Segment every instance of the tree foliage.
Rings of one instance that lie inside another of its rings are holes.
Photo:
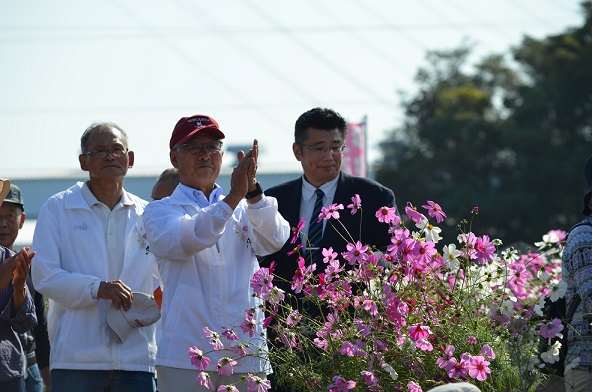
[[[512,66],[503,55],[489,55],[470,68],[467,61],[472,49],[466,45],[454,50],[427,53],[428,67],[419,70],[416,77],[419,88],[417,94],[404,100],[405,118],[403,126],[393,130],[380,146],[383,158],[376,166],[377,179],[394,190],[400,203],[408,201],[418,205],[429,199],[440,203],[450,217],[444,230],[450,234],[475,205],[479,207],[481,226],[474,229],[504,240],[506,244],[517,241],[533,242],[549,229],[568,229],[581,218],[582,200],[587,187],[582,174],[583,163],[592,153],[590,143],[592,136],[592,1],[582,3],[584,22],[582,26],[539,40],[527,36],[512,52]]]

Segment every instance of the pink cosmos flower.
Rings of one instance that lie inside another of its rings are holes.
[[[529,273],[528,273],[526,265],[521,262],[513,263],[508,267],[509,281],[514,285],[523,286],[526,282],[529,277]]]
[[[336,259],[337,255],[337,253],[333,251],[333,248],[331,247],[327,248],[323,248],[322,250],[323,260],[324,263],[328,263],[331,261]]]
[[[273,287],[272,281],[273,279],[273,275],[271,275],[268,268],[261,268],[257,271],[256,271],[250,281],[250,286],[257,295],[262,295],[270,291]]]
[[[467,233],[459,234],[458,239],[462,246],[461,249],[461,257],[467,257],[467,256],[471,259],[476,259],[476,255],[474,250],[477,239],[477,237],[471,232]]]
[[[416,347],[423,351],[431,351],[433,350],[433,346],[428,340],[421,338],[420,338],[415,341],[415,343]]]
[[[215,351],[221,350],[225,347],[224,346],[220,339],[220,335],[217,333],[211,330],[207,327],[207,326],[203,328],[203,336],[208,338],[210,339],[210,343]]]
[[[239,390],[233,385],[220,385],[217,390],[217,392],[239,392]]]
[[[477,343],[477,339],[474,337],[468,337],[466,340],[467,342],[471,344],[475,344]]]
[[[370,334],[372,332],[372,328],[368,323],[364,322],[364,320],[357,318],[353,320],[358,329],[358,333],[364,338],[367,338]]]
[[[302,244],[298,244],[298,245],[288,252],[287,255],[289,256],[293,254],[298,252],[303,246]]]
[[[416,383],[412,381],[410,381],[407,385],[409,392],[423,392],[422,388]]]
[[[234,342],[234,341],[238,340],[238,335],[237,337],[235,332],[231,329],[225,328],[227,327],[222,326],[222,336],[223,336],[227,339]]]
[[[354,265],[356,262],[360,262],[367,260],[368,256],[366,253],[368,249],[368,245],[362,245],[361,241],[357,241],[355,245],[350,243],[346,245],[347,252],[343,252],[342,255],[348,261],[350,265]]]
[[[396,253],[401,252],[404,248],[404,241],[409,237],[410,233],[408,229],[404,228],[397,228],[394,233],[391,239],[392,244],[387,247],[387,251],[392,253]]]
[[[455,347],[454,345],[448,345],[444,351],[445,355],[449,356],[447,357],[452,357],[456,348]]]
[[[384,206],[377,210],[375,214],[375,215],[377,219],[381,222],[389,224],[392,222],[394,225],[398,225],[400,223],[400,219],[396,214],[396,208],[394,207],[390,207]]]
[[[303,257],[299,257],[297,264],[298,266],[292,279],[292,283],[291,288],[296,293],[300,293],[302,290],[306,282],[312,274],[316,269],[316,264],[314,263],[307,267],[305,259]]]
[[[346,207],[351,209],[351,215],[352,215],[356,214],[359,209],[360,211],[362,207],[361,202],[360,196],[357,194],[355,194],[354,197],[351,198],[352,202],[352,204],[350,204]]]
[[[419,249],[419,241],[415,239],[410,237],[411,238],[406,238],[403,242],[403,247],[401,251],[402,261],[407,262],[412,262],[416,261]]]
[[[230,347],[230,350],[235,354],[241,357],[243,357],[247,355],[247,351],[246,348],[247,348],[244,344],[238,343],[237,345],[233,346]]]
[[[192,346],[188,351],[188,355],[192,356],[191,357],[191,364],[199,370],[206,370],[210,362],[210,358],[208,358],[204,356],[202,351],[197,348],[196,346]]]
[[[559,333],[563,330],[563,325],[561,320],[555,317],[552,321],[542,324],[539,332],[542,337],[547,338],[553,338]]]
[[[429,327],[430,326],[423,326],[421,322],[419,322],[408,327],[409,335],[412,340],[415,341],[419,339],[424,339],[428,337],[432,333]]]
[[[494,259],[495,245],[492,243],[487,235],[483,235],[482,237],[477,238],[475,245],[476,255],[477,261],[479,264],[483,264]]]
[[[437,223],[441,223],[447,216],[442,210],[439,204],[436,203],[430,200],[428,200],[426,205],[421,206],[428,211],[428,216],[433,217],[436,219]]]
[[[204,372],[200,372],[196,380],[198,384],[208,389],[213,390],[214,388],[213,382],[212,382],[208,373]]]
[[[496,357],[496,356],[492,348],[487,344],[485,344],[482,348],[480,353],[486,356],[491,359],[495,359]]]
[[[253,316],[248,314],[245,318],[243,322],[240,326],[244,334],[248,334],[251,337],[253,337],[255,333],[256,325],[256,324],[255,320]]]
[[[280,333],[280,339],[285,346],[290,347],[297,347],[296,335],[295,333],[290,331],[285,330]]]
[[[286,324],[289,326],[295,326],[299,323],[302,318],[302,316],[299,312],[298,310],[293,310],[288,316],[286,319]]]
[[[274,304],[275,305],[281,302],[285,297],[285,292],[277,287],[275,285],[270,291],[261,295],[261,298],[266,301],[269,301],[270,304]]]
[[[233,366],[237,364],[238,363],[231,358],[227,357],[223,357],[218,361],[217,366],[217,371],[219,375],[223,376],[228,375],[232,375],[233,373]]]
[[[271,389],[271,385],[269,380],[264,380],[259,377],[249,373],[247,376],[246,384],[247,386],[247,392],[266,392]]]
[[[356,348],[353,344],[348,341],[346,341],[341,345],[340,350],[340,352],[341,354],[346,356],[353,357],[355,354],[355,348]]]
[[[467,367],[468,369],[469,376],[483,382],[487,378],[487,374],[492,373],[488,366],[490,362],[485,360],[483,356],[473,356],[470,361]]]
[[[373,342],[375,350],[378,352],[382,352],[387,350],[388,348],[385,343],[378,339]]]
[[[378,312],[378,308],[376,302],[372,300],[368,299],[367,299],[363,301],[363,306],[365,310],[369,312],[372,316],[376,316]]]
[[[271,315],[267,317],[266,317],[263,322],[263,327],[264,329],[268,328],[271,323],[274,319],[274,317],[275,316]]]
[[[315,345],[321,349],[326,351],[328,348],[328,344],[329,342],[327,340],[319,338],[315,338],[314,341]]]
[[[378,382],[378,380],[374,373],[371,372],[366,370],[364,370],[360,372],[362,377],[364,381],[367,385],[376,385]]]
[[[340,376],[334,376],[332,379],[334,383],[330,385],[326,388],[331,392],[345,392],[356,387],[356,382],[351,380],[347,380],[344,378]]]
[[[426,219],[424,215],[418,212],[415,206],[414,206],[409,202],[408,201],[406,208],[405,206],[405,211],[409,219],[413,220],[417,225]]]
[[[328,207],[322,207],[321,212],[319,215],[319,221],[323,219],[327,220],[332,218],[337,219],[341,218],[340,217],[339,210],[345,209],[344,208],[343,204],[332,204]]]
[[[438,252],[433,241],[428,241],[426,242],[420,242],[416,245],[418,245],[417,250],[419,258],[418,259],[419,263],[426,265],[430,263],[433,259],[433,258]]]
[[[567,234],[566,231],[560,230],[550,230],[547,234],[552,237],[557,239],[556,245],[560,245],[561,244],[563,240],[565,240]]]
[[[293,226],[292,230],[293,234],[290,241],[291,244],[295,244],[296,243],[300,233],[304,227],[305,225],[305,218],[301,218],[295,228]]]
[[[447,371],[450,378],[457,379],[464,379],[468,373],[468,367],[469,361],[468,359],[459,361],[455,358],[451,357],[445,367]]]

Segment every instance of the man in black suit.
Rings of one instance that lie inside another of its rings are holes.
[[[344,118],[332,109],[322,108],[314,108],[302,114],[295,123],[295,140],[292,147],[294,155],[301,164],[304,172],[302,176],[294,180],[267,189],[265,194],[277,198],[279,205],[279,212],[289,222],[291,227],[296,227],[301,218],[305,218],[304,233],[308,235],[308,230],[313,223],[311,217],[317,197],[315,193],[317,188],[323,191],[322,201],[325,208],[334,203],[344,205],[345,209],[340,212],[340,220],[349,234],[334,219],[323,221],[322,238],[317,247],[321,249],[332,247],[342,261],[341,252],[346,251],[347,243],[359,241],[363,244],[376,246],[380,250],[384,250],[391,242],[387,224],[379,222],[374,213],[383,206],[397,207],[393,191],[370,179],[348,175],[341,171],[341,161],[347,135],[347,124]],[[306,249],[310,244],[305,235],[295,245],[288,241],[280,251],[265,258],[262,264],[268,267],[272,261],[276,262],[274,274],[284,279],[274,279],[274,283],[284,291],[290,292],[290,282],[297,268],[298,254],[287,255],[300,242],[304,246],[301,252],[304,258],[309,258]],[[361,198],[362,210],[352,215],[347,207],[357,193]],[[317,272],[324,270],[320,249],[314,257],[317,263]]]
[[[341,161],[347,135],[347,124],[344,118],[332,109],[322,108],[314,108],[302,114],[295,123],[295,140],[292,147],[294,155],[301,164],[304,172],[300,178],[266,189],[265,194],[277,198],[280,213],[294,229],[302,218],[305,218],[304,234],[292,244],[289,239],[281,250],[260,261],[262,266],[268,267],[275,260],[274,285],[288,293],[295,294],[291,289],[291,281],[298,267],[298,253],[287,255],[299,244],[304,245],[300,252],[309,265],[311,258],[317,265],[317,274],[325,269],[321,249],[331,247],[337,253],[342,265],[350,266],[343,259],[340,253],[346,251],[346,244],[359,241],[363,244],[375,246],[380,250],[385,250],[390,243],[389,225],[378,221],[374,213],[382,207],[397,207],[393,191],[372,180],[349,175],[341,171]],[[342,204],[346,208],[340,211],[340,221],[343,225],[333,219],[321,221],[322,226],[312,229],[319,213],[315,209],[315,204],[319,204],[322,199],[322,206],[327,207],[331,204]],[[356,193],[360,197],[362,209],[352,216],[348,207]],[[278,386],[276,377],[273,373],[270,377],[273,392],[290,391],[289,386]],[[306,307],[301,309],[311,317],[315,317],[318,310]],[[271,342],[276,341],[276,332],[271,327],[267,333]]]

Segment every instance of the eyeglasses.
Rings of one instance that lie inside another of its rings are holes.
[[[182,148],[194,155],[198,155],[203,153],[205,150],[209,154],[215,154],[220,152],[224,143],[220,141],[211,141],[206,143],[201,143],[181,144],[175,147],[178,151]]]
[[[324,146],[311,146],[302,144],[302,146],[311,151],[313,154],[318,155],[322,155],[328,153],[326,152],[331,152],[332,155],[338,155],[342,154],[346,146],[345,144],[342,144],[338,146],[330,146],[332,147]]]
[[[125,155],[130,151],[122,147],[117,147],[113,149],[101,149],[84,153],[83,155],[89,155],[93,158],[100,159],[104,159],[110,154],[112,154],[114,158],[120,158],[125,156]]]

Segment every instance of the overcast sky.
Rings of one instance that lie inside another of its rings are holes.
[[[180,117],[199,113],[214,116],[227,136],[226,144],[249,144],[254,137],[261,141],[260,170],[299,167],[291,152],[294,122],[301,113],[316,106],[332,107],[353,123],[367,116],[370,162],[380,157],[377,146],[388,130],[401,125],[399,90],[414,92],[414,75],[424,63],[427,50],[456,48],[466,39],[475,45],[475,59],[491,53],[509,53],[509,47],[519,45],[525,34],[539,39],[581,25],[582,17],[577,0],[272,0],[200,0],[0,1],[0,126],[3,148],[0,157],[0,177],[19,177],[78,171],[79,135],[93,121],[114,121],[126,130],[137,159],[131,173],[157,173],[169,166],[168,143],[172,129]]]

